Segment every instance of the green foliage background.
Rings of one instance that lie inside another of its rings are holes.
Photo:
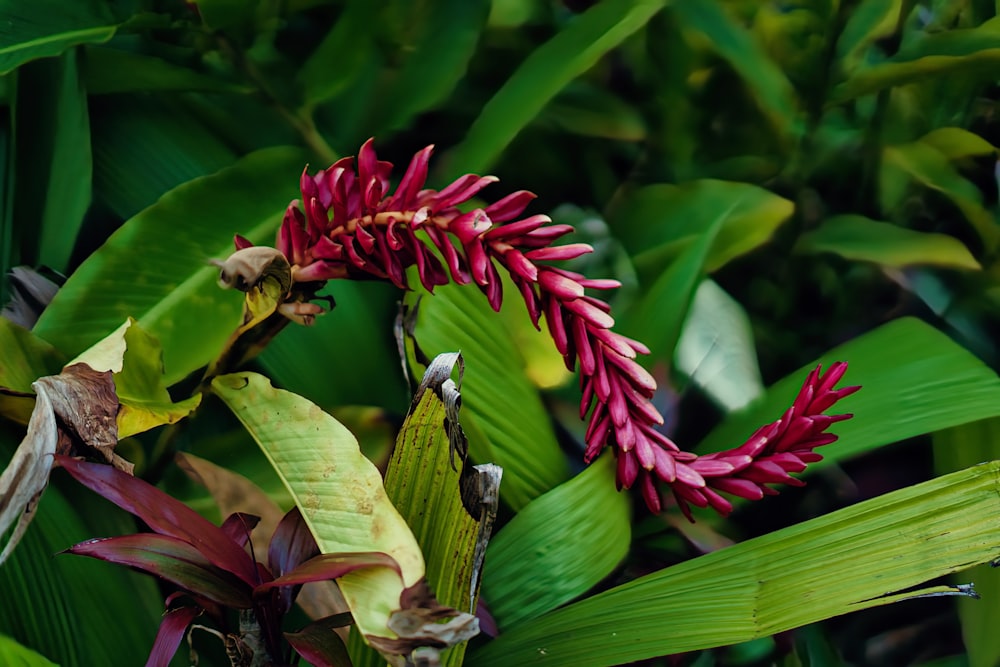
[[[218,289],[208,259],[229,255],[234,233],[268,245],[306,165],[320,169],[374,136],[379,156],[403,168],[414,151],[435,143],[430,184],[439,188],[467,171],[499,175],[486,199],[527,188],[539,196],[527,213],[547,213],[596,247],[573,270],[624,282],[612,301],[620,330],[650,345],[646,365],[658,379],[672,437],[689,450],[729,448],[782,413],[816,360],[850,362],[846,383],[865,386],[842,406],[856,418],[833,429],[843,437],[806,476],[809,484],[720,518],[701,512],[694,527],[670,513],[654,518],[627,495],[616,495],[607,460],[580,476],[582,423],[575,414],[578,393],[546,336],[536,333],[514,297],[495,315],[476,291],[447,286],[422,299],[416,337],[428,353],[462,350],[466,363],[464,418],[474,459],[504,466],[500,528],[487,558],[483,592],[503,635],[473,641],[466,664],[612,664],[691,651],[684,664],[999,664],[1000,581],[992,571],[972,571],[985,600],[923,599],[863,611],[771,639],[773,634],[877,604],[872,600],[997,556],[994,468],[942,476],[994,458],[1000,399],[1000,237],[997,172],[1000,28],[996,4],[979,0],[566,0],[199,0],[0,0],[0,284],[15,265],[46,267],[63,287],[28,334],[0,320],[0,385],[20,390],[108,334],[130,315],[162,344],[167,384],[176,400],[188,396],[239,320],[240,298]],[[78,665],[139,663],[152,642],[162,600],[152,582],[109,566],[50,555],[86,537],[126,533],[131,522],[56,475],[27,540],[0,574],[0,660]],[[371,458],[382,462],[410,398],[390,329],[402,295],[384,284],[344,282],[326,288],[339,305],[312,328],[288,327],[250,366],[348,423]],[[252,478],[286,509],[293,502],[269,462],[219,401],[208,400],[183,428],[154,431],[122,443],[141,473],[211,516],[212,501],[167,464],[174,448],[208,458]],[[928,517],[947,516],[955,559],[938,562]],[[754,590],[755,569],[781,557],[777,589]],[[11,453],[24,429],[5,411],[0,446]],[[771,533],[755,543],[692,562],[705,550]],[[640,577],[686,560],[663,580]],[[829,513],[867,499],[867,512]],[[827,581],[805,600],[802,591],[816,577]],[[666,595],[685,583],[686,600]]]

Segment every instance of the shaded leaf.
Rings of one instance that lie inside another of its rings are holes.
[[[998,149],[988,141],[978,135],[959,127],[943,127],[932,131],[922,137],[919,141],[932,147],[950,160],[961,160],[973,157],[996,155]]]
[[[873,262],[887,267],[898,268],[913,265],[932,265],[975,270],[982,268],[965,245],[951,235],[919,232],[858,215],[849,214],[829,217],[816,229],[801,235],[794,252],[805,253],[831,252],[847,259]]]
[[[20,392],[30,392],[32,383],[39,377],[58,373],[65,360],[55,348],[26,329],[9,321],[5,318],[0,317],[0,386]]]
[[[68,4],[58,0],[35,0],[31,2],[6,1],[0,5],[0,74],[4,74],[30,60],[55,56],[75,45],[87,43],[98,43],[110,40],[117,27],[108,12],[107,5],[97,0],[82,0]]]
[[[899,0],[863,0],[847,15],[847,21],[837,40],[836,53],[841,69],[846,72],[852,71],[862,62],[865,49],[880,39],[889,36],[895,32],[903,2]]]
[[[504,149],[525,126],[532,121],[551,99],[571,81],[593,66],[599,59],[645,25],[665,5],[664,0],[603,0],[579,16],[557,35],[533,52],[486,105],[461,144],[448,154],[443,162],[445,166],[441,181],[450,181],[467,171],[480,173],[490,169]]]
[[[846,613],[905,600],[923,592],[948,592],[948,587],[939,586],[898,593],[939,576],[993,560],[1000,545],[1000,526],[992,519],[1000,508],[997,479],[1000,463],[992,462],[897,491],[651,574],[512,628],[469,657],[477,667],[518,664],[601,666],[737,643],[773,634]]]
[[[106,47],[93,46],[87,48],[84,74],[87,92],[91,95],[98,95],[130,92],[171,91],[194,91],[244,93],[252,92],[250,87],[222,80],[154,56]]]
[[[371,568],[346,575],[338,581],[360,630],[366,635],[393,636],[386,626],[391,611],[398,608],[403,588],[420,580],[424,573],[423,558],[412,534],[387,497],[378,471],[359,451],[356,440],[345,428],[313,404],[298,396],[272,387],[265,377],[251,373],[237,373],[214,378],[212,388],[241,421],[261,447],[293,497],[323,553],[342,554],[378,551],[388,554],[398,563],[399,569]]]
[[[703,0],[674,0],[670,9],[678,15],[685,30],[700,32],[708,41],[710,48],[715,49],[746,82],[750,91],[758,100],[762,108],[781,133],[786,134],[796,131],[796,101],[793,87],[779,66],[768,57],[764,49],[753,39],[752,34],[727,14],[721,3]]]
[[[214,566],[198,548],[181,539],[161,534],[142,533],[117,537],[95,539],[77,544],[67,549],[66,553],[86,556],[134,568],[168,581],[186,590],[225,606],[240,609],[251,608],[250,586],[226,571]]]
[[[717,451],[740,444],[759,427],[783,412],[797,394],[808,371],[818,363],[827,364],[835,360],[848,360],[850,365],[845,378],[852,384],[860,384],[863,390],[837,404],[837,410],[854,413],[854,419],[837,424],[833,430],[841,437],[838,442],[821,450],[826,461],[809,465],[809,470],[865,452],[885,444],[1000,414],[1000,378],[972,354],[932,327],[914,318],[903,318],[889,323],[831,350],[770,387],[762,400],[745,410],[731,415],[699,444],[699,451]]]
[[[751,324],[742,306],[712,280],[704,279],[697,289],[677,344],[674,357],[679,370],[685,373],[715,402],[729,411],[740,409],[763,394],[764,389],[757,361]]]
[[[260,559],[268,550],[269,541],[274,534],[283,516],[281,508],[251,480],[235,472],[207,460],[188,453],[178,452],[175,457],[176,463],[192,480],[208,489],[222,516],[227,516],[237,512],[242,512],[254,515],[260,518],[259,529],[250,534],[254,552]]]
[[[539,616],[579,596],[608,576],[627,554],[631,541],[630,505],[628,495],[617,492],[614,483],[614,457],[605,455],[577,476],[529,503],[494,538],[487,552],[487,569],[482,592],[502,632]]]
[[[308,625],[298,632],[287,632],[283,635],[301,657],[317,667],[351,667],[352,663],[344,642],[334,630],[350,620],[350,616],[345,620],[342,615],[321,619]]]
[[[74,49],[57,58],[30,63],[19,72],[14,100],[15,137],[14,156],[19,185],[14,194],[14,214],[20,221],[29,221],[34,233],[22,235],[20,261],[33,265],[42,264],[60,272],[68,272],[71,255],[91,200],[92,184],[91,140],[86,91],[83,87],[78,54]]]
[[[131,316],[163,346],[166,385],[172,384],[211,360],[239,322],[241,299],[216,287],[216,271],[206,263],[209,258],[231,255],[233,233],[237,232],[257,243],[270,240],[288,200],[294,195],[296,180],[288,175],[299,173],[305,158],[299,149],[275,148],[254,152],[229,168],[178,187],[127,222],[71,276],[36,325],[35,332],[68,354],[77,354]],[[124,274],[131,278],[127,283],[120,281]]]
[[[975,28],[949,30],[921,35],[903,45],[896,54],[881,63],[856,69],[848,79],[834,88],[831,98],[831,103],[840,103],[891,87],[926,81],[931,77],[960,72],[964,76],[974,76],[990,80],[993,71],[1000,60],[1000,23],[994,20]]]
[[[114,504],[142,519],[151,529],[162,535],[188,543],[213,565],[236,575],[246,583],[251,584],[257,582],[258,574],[247,554],[222,531],[182,503],[142,480],[118,471],[110,466],[85,462],[67,457],[57,457],[58,463],[78,481]]]

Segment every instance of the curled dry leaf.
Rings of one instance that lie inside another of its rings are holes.
[[[47,484],[58,437],[55,415],[45,385],[35,382],[37,396],[34,410],[28,424],[27,433],[15,452],[12,459],[0,477],[0,536],[17,520],[17,524],[0,556],[0,565],[8,558],[31,522],[38,502]]]

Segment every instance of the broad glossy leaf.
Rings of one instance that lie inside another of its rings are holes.
[[[935,471],[939,474],[946,474],[983,461],[994,460],[1000,457],[1000,419],[992,418],[955,427],[936,432],[933,437]],[[997,665],[1000,660],[1000,635],[995,631],[1000,620],[1000,608],[990,604],[975,604],[976,600],[958,600],[957,606],[969,664],[975,666]],[[1000,571],[986,565],[982,565],[961,576],[963,580],[975,582],[977,591],[984,600],[996,600],[1000,594]]]
[[[483,584],[483,595],[502,632],[537,617],[579,596],[608,576],[627,554],[631,543],[630,503],[628,496],[615,490],[615,458],[606,453],[580,474],[529,503],[492,540],[487,552],[487,567]]]
[[[516,510],[569,477],[567,462],[556,441],[551,421],[536,389],[525,373],[508,318],[513,317],[530,327],[530,320],[520,296],[515,289],[505,289],[505,301],[499,314],[491,309],[485,297],[472,285],[447,285],[437,288],[432,296],[425,295],[420,302],[415,338],[425,353],[432,356],[451,350],[461,350],[468,372],[463,385],[463,418],[470,433],[472,457],[478,461],[495,463],[504,469],[504,482],[500,497],[504,503]],[[412,306],[417,295],[407,295],[407,302]],[[485,437],[486,443],[476,439],[477,429]],[[547,333],[531,331],[533,336],[548,337]]]
[[[55,56],[77,44],[106,42],[114,35],[117,25],[108,10],[107,5],[99,0],[79,0],[68,4],[59,0],[34,0],[30,2],[20,2],[16,0],[4,0],[0,5],[0,75],[5,74],[20,65],[31,60]]]
[[[74,482],[67,488],[56,478],[42,496],[36,518],[0,574],[0,631],[65,667],[89,667],[93,665],[144,664],[164,605],[153,578],[85,558],[57,557],[53,555],[75,543],[100,535],[135,531],[133,518],[111,506]],[[0,429],[0,451],[5,462],[16,446],[9,429]]]
[[[95,201],[102,203],[122,219],[128,219],[155,203],[164,193],[185,183],[232,165],[238,158],[232,143],[228,143],[191,112],[177,96],[147,95],[102,97],[91,98],[93,136]]]
[[[523,128],[532,121],[551,99],[571,81],[593,66],[599,59],[645,25],[665,4],[664,0],[603,0],[582,14],[548,42],[535,50],[485,106],[461,144],[448,154],[442,180],[449,182],[467,171],[480,173],[490,169],[504,149]]]
[[[58,57],[28,64],[18,74],[14,108],[16,139],[14,150],[18,184],[14,197],[15,219],[28,224],[31,232],[22,232],[20,261],[30,264],[43,264],[61,272],[66,272],[86,212],[90,204],[92,187],[92,165],[89,118],[86,92],[83,87],[79,54],[74,49]]]
[[[216,78],[158,57],[110,47],[93,46],[87,48],[84,75],[87,92],[93,95],[133,92],[170,91],[195,91],[239,93],[250,93],[252,88]]]
[[[1000,23],[993,20],[975,28],[946,30],[923,35],[906,42],[896,54],[881,63],[856,69],[848,79],[834,88],[831,101],[836,104],[888,88],[924,81],[933,76],[957,74],[988,80],[1000,59]]]
[[[323,553],[340,554],[378,551],[388,553],[398,564],[403,576],[391,568],[373,568],[351,573],[340,579],[340,586],[362,633],[393,637],[386,625],[391,612],[400,607],[400,595],[404,586],[412,586],[424,576],[424,562],[414,537],[386,495],[378,469],[362,456],[353,435],[330,416],[308,401],[292,393],[273,388],[265,377],[251,373],[238,373],[214,378],[212,388],[235,414],[261,447],[293,497]]]
[[[186,542],[199,551],[212,565],[234,574],[247,583],[255,583],[258,575],[247,554],[218,527],[212,524],[182,503],[142,480],[131,476],[107,465],[85,462],[64,456],[59,456],[56,461],[79,482],[121,508],[139,517],[153,530],[162,535]]]
[[[991,462],[866,501],[836,512],[672,566],[512,628],[469,658],[478,667],[545,664],[596,667],[732,644],[774,634],[845,613],[902,601],[921,593],[954,590],[938,585],[899,593],[940,576],[993,560],[1000,548],[1000,527],[994,519],[1000,508],[998,477],[1000,462]]]
[[[885,147],[880,176],[880,193],[883,209],[890,210],[897,205],[905,192],[906,181],[900,182],[900,175],[942,193],[961,211],[979,235],[989,251],[1000,245],[1000,232],[993,215],[982,206],[983,196],[973,183],[961,176],[945,156],[929,145],[919,142],[909,144]]]
[[[760,426],[779,417],[792,402],[808,373],[817,364],[841,360],[850,363],[843,383],[863,386],[859,392],[837,403],[834,411],[854,413],[854,418],[830,428],[841,437],[837,443],[819,449],[826,461],[810,465],[809,470],[897,441],[950,427],[1000,415],[1000,378],[972,354],[929,325],[911,317],[891,322],[831,350],[769,388],[763,399],[744,411],[732,414],[699,445],[699,451],[715,451],[739,445]]]
[[[975,270],[982,268],[966,246],[954,237],[943,234],[919,232],[885,222],[878,221],[859,215],[848,214],[829,217],[817,228],[802,235],[794,250],[800,253],[818,253],[829,252],[851,260],[874,262],[887,267],[900,268],[912,265],[930,265]]]
[[[706,39],[709,47],[717,51],[746,82],[750,92],[756,97],[763,110],[782,134],[794,133],[796,129],[796,101],[793,87],[779,66],[769,58],[765,50],[753,38],[751,33],[728,14],[721,3],[714,0],[675,0],[671,5],[671,10],[677,14],[684,29],[701,33]]]
[[[158,577],[222,605],[245,610],[251,606],[250,584],[215,566],[195,547],[183,540],[160,534],[141,533],[130,535],[89,540],[73,546],[66,551],[70,554],[81,555],[131,567]]]
[[[757,360],[751,324],[743,307],[712,280],[705,278],[697,288],[674,354],[678,369],[683,372],[715,402],[730,411],[742,408],[763,394],[764,389]]]
[[[634,256],[638,267],[643,276],[660,275],[667,260],[675,257],[684,246],[681,242],[703,233],[719,221],[721,225],[706,264],[709,273],[716,270],[734,258],[750,251],[768,241],[777,227],[790,217],[794,209],[793,203],[766,190],[749,184],[706,179],[677,186],[664,184],[645,186],[634,193],[612,214],[612,225],[615,232]]]
[[[223,291],[216,284],[217,270],[207,264],[209,258],[231,255],[233,233],[239,233],[256,243],[271,242],[282,211],[296,191],[296,176],[305,160],[299,149],[277,148],[254,152],[231,167],[176,188],[152,206],[132,218],[73,274],[36,324],[35,332],[68,354],[77,354],[117,327],[125,317],[131,316],[163,345],[166,384],[170,385],[214,358],[240,320],[241,295]]]
[[[15,640],[3,634],[0,634],[0,661],[4,664],[19,667],[57,667],[56,663],[52,662],[38,653],[22,645]]]

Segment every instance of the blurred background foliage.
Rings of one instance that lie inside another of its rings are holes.
[[[697,526],[632,507],[632,531],[612,531],[563,555],[595,566],[543,600],[521,599],[501,575],[483,583],[502,629],[580,596],[701,553],[995,457],[996,371],[1000,365],[1000,237],[996,146],[1000,140],[1000,21],[995,3],[982,0],[426,0],[197,0],[0,0],[0,279],[5,297],[17,289],[8,272],[19,265],[38,267],[63,288],[33,329],[68,360],[131,316],[160,339],[173,396],[187,396],[238,320],[239,299],[216,289],[207,258],[227,256],[235,232],[269,244],[304,166],[320,169],[375,136],[379,155],[402,169],[414,152],[433,142],[432,186],[470,171],[499,176],[487,198],[526,188],[539,195],[529,211],[571,223],[596,250],[573,269],[624,282],[612,300],[621,331],[647,342],[672,436],[686,448],[737,445],[713,428],[765,402],[769,387],[833,348],[910,315],[929,327],[902,327],[852,356],[846,381],[867,386],[847,407],[859,416],[839,431],[848,450],[809,478],[809,485],[739,510],[727,521],[701,513]],[[476,292],[447,287],[422,300],[416,339],[430,352],[461,349],[467,363],[465,394],[474,457],[505,466],[503,522],[580,470],[582,424],[575,414],[578,393],[546,336],[534,333],[517,302],[494,316]],[[161,603],[152,583],[96,563],[54,558],[58,571],[36,565],[86,536],[123,533],[129,518],[84,506],[86,495],[56,474],[37,521],[11,566],[0,569],[0,632],[62,664],[137,664],[151,644]],[[391,332],[401,294],[376,282],[330,285],[337,307],[311,328],[289,327],[251,366],[331,412],[354,430],[368,455],[383,465],[410,397]],[[1000,603],[995,596],[978,604],[941,597],[875,609],[770,638],[684,657],[682,664],[998,664]],[[184,428],[160,430],[123,443],[139,472],[218,520],[213,499],[169,463],[172,451],[191,451],[252,479],[285,509],[291,501],[267,461],[219,401],[210,399]],[[982,392],[962,393],[957,368],[976,373]],[[614,498],[590,511],[620,518],[630,510]],[[6,420],[0,442],[12,452],[21,426]],[[977,571],[980,590],[1000,592],[1000,580]],[[496,565],[501,565],[517,539],[498,538]]]

